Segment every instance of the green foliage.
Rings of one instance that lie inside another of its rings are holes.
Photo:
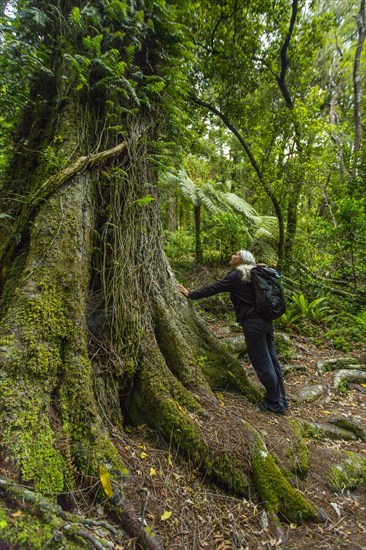
[[[51,175],[56,173],[64,168],[66,164],[66,160],[62,158],[53,145],[48,145],[43,152],[43,156],[45,163],[44,175]]]
[[[215,249],[219,251],[221,259],[227,258],[233,252],[241,248],[245,248],[250,239],[249,233],[240,216],[236,214],[228,212],[220,212],[212,216],[210,220],[211,227],[209,231],[209,238]]]
[[[366,337],[366,309],[361,309],[357,315],[355,315],[345,312],[343,312],[333,317],[331,324],[325,335],[326,340],[331,342],[335,349],[338,349],[342,351],[350,351],[354,348],[354,343],[359,342],[361,343],[365,341]]]
[[[184,230],[171,232],[167,231],[165,233],[165,242],[164,247],[167,255],[173,262],[191,258],[193,257],[195,243],[194,242],[194,237]]]
[[[301,293],[299,294],[293,293],[287,303],[287,310],[281,317],[278,322],[279,326],[288,327],[299,330],[303,327],[304,322],[316,323],[317,324],[324,322],[330,315],[331,311],[328,305],[321,305],[328,299],[325,297],[317,298],[311,301],[310,301]]]
[[[204,207],[205,213],[200,212],[200,226],[195,225],[196,239],[202,239],[205,258],[220,260],[224,259],[235,250],[244,246],[251,246],[258,250],[267,244],[269,249],[275,247],[278,225],[275,217],[267,216],[260,216],[249,202],[232,192],[226,192],[227,185],[220,182],[212,183],[201,179],[202,174],[206,179],[208,172],[204,169],[200,172],[192,156],[188,161],[199,182],[195,183],[184,169],[180,169],[176,175],[171,172],[165,173],[161,179],[161,188],[171,196],[175,192],[178,196],[182,194],[185,202],[198,208]],[[191,225],[187,231],[193,231]]]

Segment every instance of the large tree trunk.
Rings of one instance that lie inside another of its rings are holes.
[[[48,87],[43,93],[54,94],[53,103],[58,109],[51,118],[44,116],[42,133],[39,129],[40,114],[30,109],[23,121],[23,139],[34,144],[29,154],[16,154],[17,161],[11,164],[3,205],[7,210],[9,194],[23,192],[23,202],[13,210],[14,224],[7,224],[1,251],[0,400],[1,461],[10,478],[54,499],[66,489],[71,492],[89,476],[98,479],[100,467],[108,468],[123,490],[123,476],[126,472],[108,427],[122,430],[123,422],[145,423],[159,432],[203,472],[240,495],[249,495],[252,482],[273,513],[280,512],[291,521],[315,516],[315,510],[287,481],[263,447],[258,434],[249,426],[246,452],[252,459],[244,463],[230,458],[228,433],[221,434],[222,449],[213,448],[200,424],[207,402],[214,406],[217,401],[211,388],[234,388],[254,403],[260,394],[248,381],[241,366],[212,334],[180,293],[163,251],[155,168],[151,160],[150,139],[157,138],[154,117],[142,112],[124,117],[125,144],[120,146],[94,131],[98,113],[103,111],[95,97],[90,102],[65,88],[61,79],[59,86]],[[55,142],[55,135],[62,135],[62,152],[68,163],[50,177],[41,152]],[[155,547],[140,528],[138,535],[143,546]],[[125,528],[136,536],[135,522],[126,521]],[[102,119],[97,127],[105,127]]]

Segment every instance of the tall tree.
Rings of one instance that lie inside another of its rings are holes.
[[[259,392],[249,384],[241,367],[226,351],[180,296],[163,251],[157,187],[157,142],[166,138],[169,127],[178,128],[177,110],[183,78],[184,36],[175,18],[175,9],[162,0],[129,2],[120,1],[60,3],[35,0],[19,3],[17,18],[18,38],[42,51],[42,71],[35,70],[29,80],[29,98],[21,118],[2,196],[1,210],[10,213],[15,221],[2,226],[1,250],[0,403],[1,456],[9,465],[9,476],[53,497],[78,485],[86,475],[98,476],[99,467],[107,468],[122,490],[125,470],[107,425],[122,427],[124,418],[133,423],[145,422],[159,432],[210,477],[241,495],[249,494],[252,478],[262,499],[267,502],[272,513],[280,512],[291,521],[316,516],[316,510],[285,479],[253,428],[246,426],[252,466],[230,458],[224,450],[213,449],[198,426],[206,402],[217,403],[211,387],[235,387],[255,401]],[[155,547],[137,522],[125,522],[125,527],[145,547]]]

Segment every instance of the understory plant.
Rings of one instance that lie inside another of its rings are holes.
[[[334,347],[342,351],[349,351],[353,348],[353,344],[359,342],[364,342],[366,338],[366,309],[362,309],[358,314],[344,313],[339,314],[334,317],[330,327],[325,334],[326,339],[331,342]]]
[[[285,328],[299,329],[303,328],[304,322],[316,323],[317,324],[324,322],[328,318],[331,313],[330,306],[323,303],[328,299],[325,297],[320,297],[310,301],[307,299],[303,293],[298,294],[293,292],[287,304],[287,310],[278,321],[279,325]]]

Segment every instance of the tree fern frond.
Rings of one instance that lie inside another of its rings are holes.
[[[266,242],[270,244],[275,244],[277,241],[277,234],[275,234],[262,226],[255,230],[253,237],[256,241],[261,241]]]
[[[220,208],[211,199],[206,192],[206,190],[204,189],[197,188],[197,195],[201,205],[203,205],[208,211],[212,213],[219,212]]]
[[[206,184],[204,187],[206,196],[210,198],[212,202],[216,204],[217,208],[222,211],[227,211],[231,210],[231,209],[226,200],[222,191],[216,188],[211,184]]]
[[[262,229],[270,233],[276,239],[278,239],[279,233],[278,221],[276,217],[272,216],[260,216],[260,222],[259,224]]]
[[[244,199],[233,193],[223,193],[224,197],[228,204],[232,207],[234,211],[239,213],[249,220],[253,222],[258,222],[260,217],[254,208],[246,201]]]

